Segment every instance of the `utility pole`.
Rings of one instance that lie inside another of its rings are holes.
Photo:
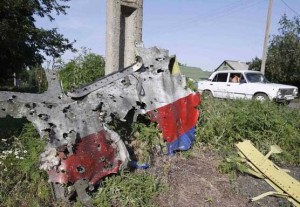
[[[106,0],[107,15],[106,22],[106,36],[105,75],[112,73],[131,65],[135,62],[135,43],[142,43],[142,32],[143,10],[143,0]]]
[[[267,55],[268,41],[269,31],[270,27],[271,19],[272,10],[273,0],[269,0],[269,4],[267,18],[265,34],[264,43],[262,58],[261,71],[264,75],[265,73],[265,68]]]

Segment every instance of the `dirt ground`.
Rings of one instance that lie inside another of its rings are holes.
[[[255,202],[249,202],[250,198],[261,194],[273,190],[264,180],[258,179],[248,175],[239,175],[236,181],[230,182],[229,177],[226,175],[220,173],[217,168],[220,162],[220,158],[214,153],[208,150],[198,149],[200,150],[193,150],[193,157],[186,159],[181,156],[166,157],[160,157],[155,160],[150,172],[161,178],[163,182],[167,184],[168,188],[167,192],[160,195],[154,202],[155,206],[168,207],[244,207],[275,207],[277,206],[283,207],[293,206],[285,199],[274,197],[268,197]],[[300,168],[291,168],[292,176],[300,180]]]
[[[288,105],[288,107],[296,109],[300,109],[300,99],[299,98],[294,100]]]

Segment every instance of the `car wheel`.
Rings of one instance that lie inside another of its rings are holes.
[[[213,98],[213,95],[211,91],[207,90],[205,90],[204,92],[203,90],[202,96],[204,99],[209,98]]]
[[[283,105],[287,105],[286,106],[290,104],[290,101],[286,101],[282,102],[279,102],[279,104]]]
[[[253,100],[262,101],[268,101],[269,99],[269,97],[264,93],[258,93],[253,96]]]

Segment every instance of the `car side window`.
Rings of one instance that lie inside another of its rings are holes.
[[[241,74],[240,81],[240,83],[246,83],[247,82],[243,74]]]
[[[230,73],[230,75],[229,82],[236,83],[240,83],[241,78],[242,74],[240,73]]]
[[[213,82],[226,82],[227,80],[228,73],[219,73],[217,74],[216,74],[212,81]]]

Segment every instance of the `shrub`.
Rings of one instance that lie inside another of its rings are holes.
[[[66,64],[60,62],[60,70],[59,74],[63,84],[62,83],[64,91],[68,91],[72,89],[80,88],[84,85],[91,83],[100,78],[104,76],[105,71],[104,70],[105,65],[104,58],[101,56],[93,53],[89,50],[83,47],[82,53],[77,56]]]

